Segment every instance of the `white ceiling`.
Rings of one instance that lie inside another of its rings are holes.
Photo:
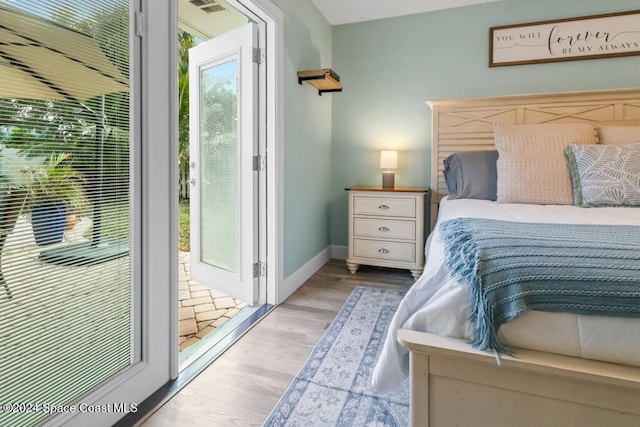
[[[335,25],[379,19],[432,11],[476,4],[492,2],[501,0],[313,0],[314,4],[326,18],[330,24]]]

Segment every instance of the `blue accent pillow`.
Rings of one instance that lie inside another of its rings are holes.
[[[572,183],[574,205],[583,207],[606,206],[640,206],[640,143],[622,145],[582,145],[570,144],[565,149],[565,153]]]
[[[448,195],[449,199],[459,199],[464,198],[490,200],[494,201],[497,200],[497,170],[496,163],[498,158],[498,154],[497,150],[487,150],[485,151],[479,151],[459,152],[452,154],[444,160],[444,175],[448,190]]]

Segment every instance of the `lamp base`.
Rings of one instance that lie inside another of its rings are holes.
[[[383,172],[382,183],[382,188],[385,189],[394,189],[395,185],[394,181],[395,176],[394,172]]]

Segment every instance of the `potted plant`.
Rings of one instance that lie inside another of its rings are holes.
[[[46,245],[61,242],[69,214],[74,214],[87,206],[87,198],[82,187],[83,177],[70,163],[71,153],[54,153],[47,159],[40,158],[40,162],[26,166],[20,170],[23,175],[22,188],[27,192],[23,211],[30,211],[32,224],[35,240],[38,245]]]

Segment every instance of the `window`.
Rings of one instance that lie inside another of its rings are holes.
[[[132,232],[130,221],[130,187],[129,28],[130,6],[127,0],[94,0],[0,1],[0,187],[0,397],[0,402],[32,403],[65,406],[133,363],[132,280],[129,248]],[[34,425],[47,416],[43,407],[36,411],[0,412],[0,425]]]

